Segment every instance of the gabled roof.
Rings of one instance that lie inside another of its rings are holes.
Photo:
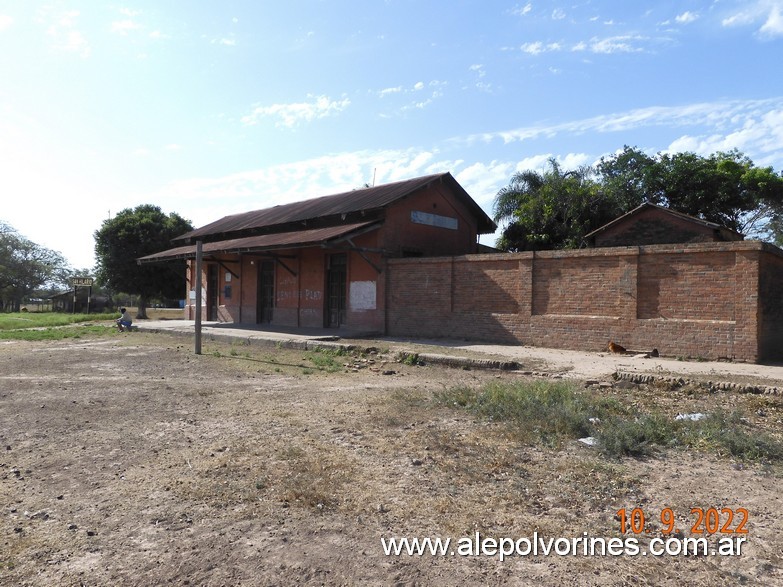
[[[226,238],[251,233],[257,234],[296,230],[298,224],[303,228],[310,222],[321,226],[376,217],[386,207],[436,182],[446,183],[453,194],[473,213],[477,220],[479,234],[493,233],[497,226],[453,177],[447,172],[372,187],[355,190],[228,216],[180,236],[174,241],[195,242],[199,237],[206,241]]]
[[[283,247],[290,248],[332,244],[348,239],[359,234],[379,228],[377,224],[371,221],[324,228],[262,235],[204,243],[202,253],[207,257],[222,254],[229,254],[259,252],[267,251]],[[192,259],[196,257],[196,245],[185,245],[136,259],[139,264],[151,263],[181,259]]]
[[[619,224],[626,222],[632,217],[637,215],[644,210],[652,209],[664,212],[674,217],[718,231],[725,234],[734,236],[731,240],[740,240],[745,237],[740,233],[721,225],[665,207],[648,202],[645,202],[634,209],[591,232],[582,237],[586,240],[593,238],[599,234]]]

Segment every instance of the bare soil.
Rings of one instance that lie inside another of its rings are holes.
[[[759,464],[740,463],[720,454],[671,450],[649,460],[610,460],[576,440],[554,449],[523,444],[507,427],[432,401],[434,392],[457,385],[478,386],[493,379],[520,379],[518,373],[401,364],[385,349],[358,356],[337,356],[287,349],[248,347],[210,341],[198,357],[181,337],[140,332],[79,341],[0,343],[0,585],[453,585],[783,585],[783,508],[778,471]],[[749,532],[740,556],[509,556],[384,556],[381,540],[394,537],[499,538],[621,537],[616,511],[642,508],[651,522],[639,539],[642,550],[660,531],[659,512],[670,507],[687,537],[695,520],[690,508],[747,508]],[[706,411],[719,406],[746,412],[748,426],[780,437],[783,427],[782,397],[640,386],[619,382],[602,390],[643,410],[653,406],[670,414]]]

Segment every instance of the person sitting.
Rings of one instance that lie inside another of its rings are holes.
[[[118,328],[122,333],[126,329],[130,331],[132,328],[132,319],[126,308],[120,308],[121,316],[116,322]]]

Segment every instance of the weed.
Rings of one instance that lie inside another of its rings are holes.
[[[698,421],[684,420],[675,420],[659,413],[642,416],[631,421],[616,418],[608,421],[597,435],[602,452],[611,457],[632,456],[640,457],[652,455],[659,447],[683,447],[726,454],[744,461],[777,462],[783,461],[783,443],[762,432],[749,433],[745,430],[742,417],[739,412],[727,414],[719,410]]]
[[[315,349],[314,351],[307,354],[306,358],[310,361],[320,370],[324,370],[328,372],[336,372],[343,369],[343,365],[334,358],[337,354],[336,352],[326,351],[319,349]]]
[[[579,392],[571,384],[536,381],[511,384],[495,382],[487,384],[478,391],[462,386],[436,393],[435,398],[438,402],[467,409],[496,421],[509,422],[517,434],[524,440],[538,442],[555,447],[564,439],[590,435],[593,425],[590,418],[601,418],[611,405],[604,405]]]
[[[778,462],[783,461],[783,443],[762,432],[755,431],[751,434],[745,430],[746,426],[741,413],[736,411],[728,414],[719,410],[696,422],[686,422],[680,432],[680,437],[683,444],[696,448],[708,448],[734,457],[746,461],[755,461]]]
[[[419,364],[419,357],[418,353],[411,353],[403,351],[398,352],[397,361],[406,365],[415,366]]]
[[[629,420],[617,417],[611,418],[603,424],[597,436],[601,450],[606,456],[617,457],[625,456],[644,457],[652,455],[656,449],[675,443],[677,423],[670,418],[659,414],[652,414]]]
[[[601,451],[607,457],[618,458],[628,456],[640,458],[654,455],[657,451],[667,448],[688,448],[726,454],[738,459],[766,463],[783,463],[783,442],[761,432],[748,432],[746,422],[738,411],[730,414],[717,411],[699,420],[678,420],[669,415],[658,412],[647,414],[636,414],[616,399],[582,393],[569,383],[542,381],[512,383],[492,382],[478,389],[462,386],[434,393],[436,403],[468,410],[494,421],[507,422],[520,440],[557,447],[564,440],[590,436],[596,437]]]

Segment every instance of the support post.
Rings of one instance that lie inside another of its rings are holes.
[[[201,240],[196,241],[196,262],[194,284],[196,289],[195,296],[195,348],[194,352],[199,356],[202,352],[201,336],[202,322],[201,310],[202,302],[202,282],[203,244]]]

